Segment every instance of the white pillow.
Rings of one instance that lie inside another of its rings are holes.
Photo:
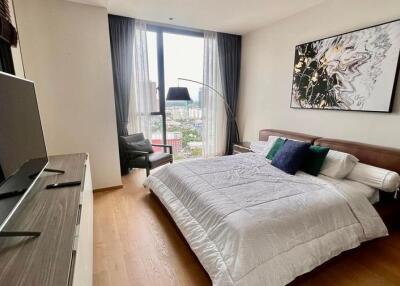
[[[250,148],[253,152],[261,154],[266,156],[268,154],[275,142],[279,137],[277,136],[269,136],[268,141],[254,141],[250,143]]]
[[[250,144],[250,150],[256,153],[259,153],[263,154],[268,146],[268,142],[266,141],[252,141]]]
[[[352,170],[356,164],[359,160],[354,156],[350,154],[338,151],[333,150],[329,150],[329,151],[323,164],[320,173],[327,176],[332,178],[341,179],[347,176]]]
[[[397,173],[392,171],[377,167],[361,163],[357,163],[353,169],[347,177],[348,179],[359,182],[378,189],[389,192],[395,192],[398,188],[400,184],[400,175]]]

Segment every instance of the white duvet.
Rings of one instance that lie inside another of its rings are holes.
[[[145,183],[157,196],[167,209],[216,286],[229,285],[266,285],[270,286],[287,284],[296,277],[309,271],[343,251],[356,247],[363,241],[387,235],[387,229],[371,204],[365,196],[335,186],[327,181],[299,172],[294,176],[289,175],[270,165],[263,156],[253,153],[246,153],[230,156],[173,164],[160,170],[149,177]]]

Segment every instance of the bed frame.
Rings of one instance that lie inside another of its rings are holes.
[[[259,131],[259,141],[267,141],[269,136],[279,136],[302,141],[308,142],[315,145],[330,147],[332,149],[352,154],[358,158],[361,162],[390,170],[400,173],[400,149],[391,148],[343,140],[326,138],[300,133],[282,130],[270,129],[264,129]],[[398,229],[400,226],[400,200],[395,199],[393,194],[380,191],[380,202],[374,204],[374,206],[388,228],[390,230],[394,228]],[[185,238],[166,208],[150,188],[151,196],[156,199],[168,218],[174,225],[177,230],[179,235],[193,254],[196,257]]]
[[[390,170],[394,171],[400,174],[400,149],[386,147],[356,142],[337,139],[326,138],[300,133],[282,130],[270,129],[264,129],[259,131],[259,141],[267,141],[270,136],[279,136],[297,140],[301,140],[316,145],[328,147],[334,150],[345,152],[355,156],[363,163]],[[373,205],[376,209],[389,229],[400,226],[400,200],[394,199],[394,194],[380,191],[380,202]]]

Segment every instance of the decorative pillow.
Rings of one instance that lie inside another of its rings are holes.
[[[388,192],[395,192],[398,188],[400,184],[400,177],[398,173],[392,171],[377,167],[361,163],[357,163],[353,169],[346,178],[348,179],[359,182],[378,189]]]
[[[318,176],[326,157],[330,149],[331,148],[313,145],[309,147],[309,151],[308,155],[304,161],[303,166],[302,164],[301,169],[305,172],[314,176]]]
[[[261,154],[266,155],[269,151],[271,143],[268,141],[252,141],[250,144],[250,149],[252,152]]]
[[[325,160],[322,166],[320,173],[329,177],[338,179],[342,179],[348,175],[352,170],[356,164],[359,160],[354,156],[350,154],[334,150],[330,150],[327,155]]]
[[[271,164],[276,167],[289,174],[293,175],[297,172],[304,161],[309,152],[310,143],[303,142],[299,141],[287,140],[274,157]]]
[[[135,142],[131,142],[127,143],[127,146],[128,150],[135,151],[140,151],[144,152],[153,153],[154,152],[151,144],[149,140],[147,139],[144,140]]]
[[[276,140],[280,137],[276,136],[269,136],[268,141],[254,141],[250,143],[250,148],[253,152],[261,154],[265,156],[268,154]]]
[[[267,159],[272,160],[277,153],[284,144],[285,143],[285,139],[279,138],[277,138],[272,146],[272,147],[268,153],[266,157]]]

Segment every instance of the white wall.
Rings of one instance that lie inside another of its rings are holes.
[[[239,124],[243,140],[253,140],[257,138],[259,130],[263,128],[273,128],[297,131],[326,137],[352,140],[400,148],[400,81],[399,81],[392,114],[380,114],[364,112],[351,112],[290,109],[291,88],[295,45],[322,38],[400,18],[400,0],[336,0],[325,2],[320,5],[283,20],[272,25],[244,35],[243,39],[241,81],[239,104]]]
[[[113,186],[121,185],[115,111],[113,95],[113,86],[107,11],[103,8],[79,4],[58,0],[14,0],[17,21],[26,76],[35,82],[46,142],[49,154],[61,154],[81,152],[89,152],[91,157],[92,173],[95,189]]]

